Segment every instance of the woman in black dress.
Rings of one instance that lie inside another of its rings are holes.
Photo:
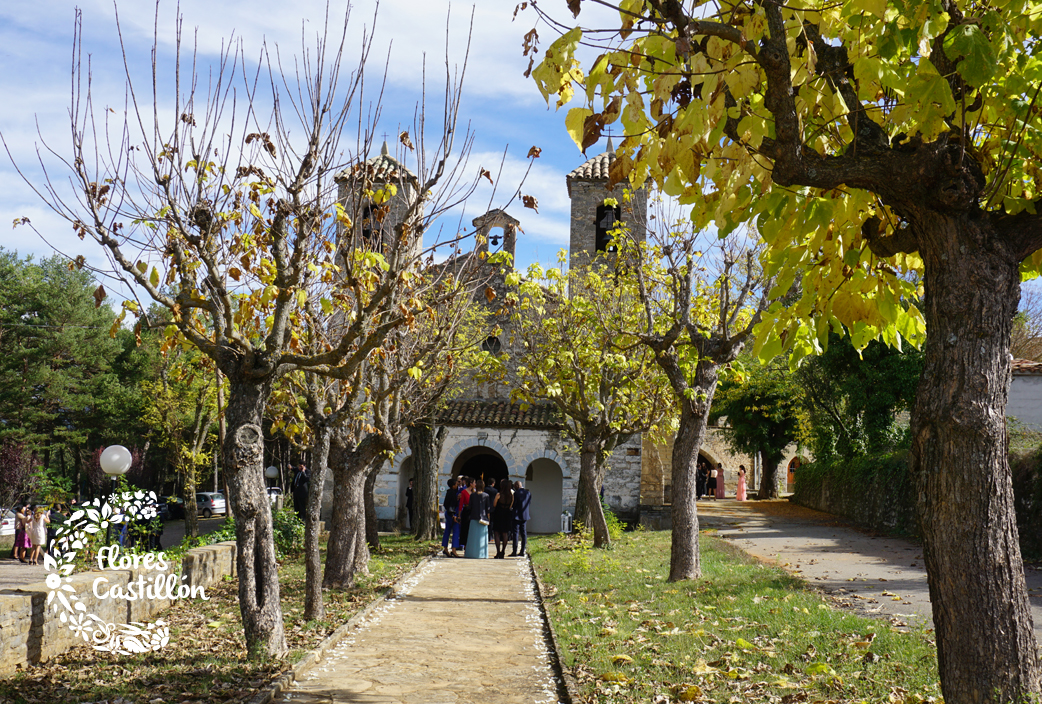
[[[495,559],[505,559],[509,535],[513,527],[514,516],[513,507],[513,492],[509,478],[503,478],[500,483],[499,490],[494,502],[492,521],[496,551]]]

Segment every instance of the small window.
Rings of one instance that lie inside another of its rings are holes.
[[[493,355],[498,355],[501,349],[501,343],[497,336],[489,336],[482,344],[482,350]]]
[[[379,231],[375,213],[372,204],[367,202],[364,207],[361,220],[361,232],[363,243],[368,246],[374,246],[379,244]]]
[[[617,227],[621,220],[621,209],[617,206],[613,207],[605,205],[601,205],[597,207],[596,216],[596,252],[612,252],[617,251],[617,248],[609,245],[612,235],[612,231]]]

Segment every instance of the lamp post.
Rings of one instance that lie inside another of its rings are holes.
[[[100,458],[100,464],[104,473],[112,478],[112,492],[110,498],[116,495],[118,477],[126,473],[132,464],[132,455],[128,449],[120,445],[113,445],[104,450]],[[106,542],[110,542],[111,526],[110,522],[106,537]]]
[[[265,470],[265,477],[270,480],[276,479],[279,475],[279,469],[275,466],[268,466]],[[269,495],[269,502],[273,498]],[[274,508],[278,509],[279,505]]]

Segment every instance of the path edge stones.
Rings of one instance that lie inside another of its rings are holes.
[[[334,647],[351,631],[357,626],[359,622],[367,617],[391,595],[395,594],[398,588],[432,560],[432,556],[426,555],[412,569],[402,575],[379,597],[371,602],[364,608],[335,630],[297,663],[249,700],[247,704],[271,704],[275,698],[285,692],[308,671],[320,663],[327,651]]]
[[[561,648],[550,618],[545,606],[544,588],[530,555],[527,559],[530,574],[535,590],[536,604],[544,622],[544,641],[557,682],[559,704],[574,704],[580,701],[578,683],[572,675],[565,670],[561,656]]]

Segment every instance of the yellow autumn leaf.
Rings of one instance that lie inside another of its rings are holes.
[[[693,685],[684,688],[677,693],[677,700],[683,702],[690,702],[700,700],[703,696],[703,692],[700,687]]]
[[[611,660],[615,665],[624,664],[629,664],[633,663],[633,658],[627,655],[623,654],[618,654],[613,656]]]

